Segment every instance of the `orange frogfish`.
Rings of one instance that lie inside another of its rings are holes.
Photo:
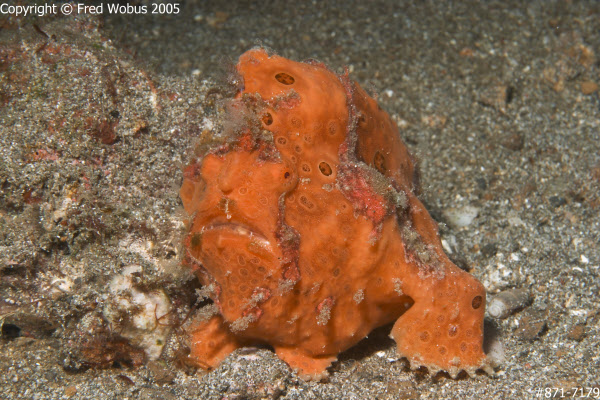
[[[244,53],[236,66],[241,88],[228,107],[221,135],[223,139],[185,169],[180,195],[191,222],[185,242],[185,263],[194,271],[214,302],[212,315],[196,319],[190,329],[190,360],[198,366],[213,368],[239,346],[267,344],[304,379],[318,379],[341,352],[356,344],[375,328],[394,322],[391,335],[397,344],[397,355],[407,358],[413,369],[424,365],[433,373],[442,370],[454,377],[463,370],[472,375],[477,369],[489,369],[482,347],[485,292],[480,282],[453,264],[442,249],[436,224],[416,195],[419,186],[415,164],[390,117],[347,73],[338,75],[319,62],[293,62],[259,48]]]

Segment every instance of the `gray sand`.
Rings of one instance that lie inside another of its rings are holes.
[[[361,399],[548,398],[546,388],[557,396],[600,398],[600,90],[600,4],[594,1],[484,2],[363,2],[303,2],[231,2],[187,1],[179,15],[44,17],[0,17],[0,399]],[[316,58],[339,71],[348,66],[352,77],[373,94],[399,125],[404,141],[419,158],[425,203],[437,222],[451,259],[481,280],[490,297],[514,287],[529,295],[505,319],[486,318],[486,347],[497,364],[495,375],[432,376],[425,370],[410,371],[405,360],[395,358],[395,346],[385,326],[342,355],[325,382],[303,382],[267,349],[240,349],[212,373],[182,365],[180,326],[196,299],[197,280],[179,265],[185,216],[178,195],[183,171],[201,134],[213,125],[222,99],[230,95],[223,83],[239,54],[256,45],[268,46],[281,55],[298,60]],[[150,361],[152,353],[164,349],[158,359]],[[143,302],[154,304],[156,309],[143,310]]]

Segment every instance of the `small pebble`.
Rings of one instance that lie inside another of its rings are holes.
[[[170,384],[175,380],[176,376],[165,364],[159,361],[151,361],[146,365],[151,372],[156,382],[160,384]]]
[[[581,83],[581,92],[585,95],[587,95],[592,94],[598,90],[598,84],[592,81],[585,81]]]
[[[549,199],[550,205],[556,208],[564,205],[568,203],[567,202],[565,198],[560,196],[551,196]]]
[[[538,312],[533,312],[526,315],[520,319],[519,324],[519,329],[515,332],[517,337],[521,340],[532,341],[536,339],[544,333],[547,329],[547,325],[545,316]]]
[[[479,96],[479,102],[483,105],[494,108],[502,113],[506,113],[506,107],[512,100],[514,96],[514,88],[508,85],[502,84],[496,84],[482,90]]]
[[[77,394],[77,388],[74,386],[69,386],[65,388],[64,395],[68,397],[71,397]]]
[[[524,146],[525,141],[523,135],[522,135],[518,133],[514,133],[512,134],[507,136],[501,143],[502,145],[510,150],[517,151],[522,150]]]
[[[578,341],[581,341],[585,336],[585,326],[582,324],[577,324],[572,327],[566,335],[567,339]]]

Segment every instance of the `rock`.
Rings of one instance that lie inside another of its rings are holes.
[[[175,378],[175,374],[168,369],[166,365],[159,361],[151,361],[146,365],[151,372],[156,382],[160,384],[168,384],[173,382]]]
[[[516,336],[521,340],[527,341],[531,341],[536,339],[540,336],[547,330],[546,318],[541,312],[537,311],[538,312],[532,312],[522,317],[519,321],[519,327],[516,332]]]
[[[170,393],[163,390],[159,390],[147,387],[145,387],[140,389],[139,394],[137,398],[144,400],[176,400],[177,398],[176,396]]]
[[[479,94],[479,101],[482,105],[494,108],[495,109],[503,114],[506,113],[506,109],[507,105],[511,102],[514,96],[515,91],[513,87],[508,85],[500,83],[486,88]]]
[[[588,95],[592,94],[598,90],[598,84],[592,81],[585,81],[581,83],[581,91],[584,95]]]
[[[516,133],[514,133],[505,138],[502,142],[502,145],[510,150],[517,151],[522,150],[524,146],[524,139],[523,135]]]
[[[495,256],[498,250],[498,247],[496,243],[489,243],[482,246],[481,251],[484,256],[488,258]]]
[[[561,196],[552,196],[548,199],[550,203],[554,208],[557,208],[566,204],[567,202],[565,198]]]
[[[584,338],[586,334],[585,325],[583,324],[577,324],[573,326],[572,326],[568,333],[567,332],[566,338],[571,340],[580,341]]]
[[[76,386],[69,386],[65,388],[64,395],[68,397],[71,397],[77,394],[77,390]]]

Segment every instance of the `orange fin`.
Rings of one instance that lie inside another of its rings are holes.
[[[320,380],[328,376],[326,369],[333,362],[338,359],[334,356],[312,356],[297,350],[283,347],[275,347],[275,351],[278,357],[285,361],[303,380]]]
[[[231,353],[242,345],[229,331],[224,324],[221,316],[215,315],[208,320],[195,324],[190,331],[191,343],[190,342],[191,351],[189,357],[195,364],[207,369],[213,369]]]
[[[458,305],[439,307],[434,300],[430,302],[417,302],[404,314],[397,320],[390,335],[397,342],[397,350],[400,357],[406,357],[410,363],[412,370],[423,366],[427,367],[432,375],[442,370],[447,372],[454,378],[463,370],[472,376],[479,369],[489,370],[485,354],[482,349],[483,339],[482,326],[483,318],[471,310],[461,310]]]

